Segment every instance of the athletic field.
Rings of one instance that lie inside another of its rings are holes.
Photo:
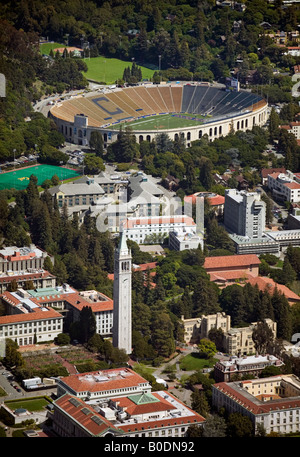
[[[143,130],[159,130],[181,128],[187,127],[194,126],[201,123],[204,117],[204,116],[192,114],[162,114],[160,115],[155,115],[142,118],[130,122],[122,122],[122,126],[130,126],[134,131]],[[113,130],[120,130],[120,124],[116,124],[109,127]]]
[[[8,172],[4,172],[0,174],[0,190],[14,188],[18,190],[25,189],[28,185],[29,179],[32,174],[36,176],[38,180],[38,185],[40,185],[47,179],[51,179],[53,175],[57,175],[60,180],[65,180],[79,175],[79,173],[73,170],[61,167],[49,165],[36,165]]]
[[[99,56],[100,57],[86,58],[84,60],[87,65],[88,71],[82,73],[87,79],[108,84],[115,84],[116,80],[122,79],[125,68],[132,67],[132,62],[120,60],[118,59]],[[141,69],[143,79],[151,79],[153,75],[154,70],[138,65]]]

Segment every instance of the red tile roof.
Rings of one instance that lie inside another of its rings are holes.
[[[225,382],[223,382],[212,385],[216,388],[227,395],[233,400],[237,402],[242,406],[250,411],[254,414],[261,414],[269,412],[273,410],[288,408],[287,409],[298,407],[296,408],[300,408],[300,399],[289,398],[287,399],[282,399],[282,401],[276,400],[273,402],[271,400],[263,404],[255,403],[243,395],[243,391],[238,391],[233,388]],[[274,376],[275,379],[279,376]]]
[[[257,255],[253,254],[246,254],[244,255],[233,255],[225,256],[207,257],[205,258],[204,267],[207,270],[213,269],[215,270],[227,268],[231,268],[235,267],[240,270],[242,267],[247,268],[254,265],[258,266],[261,262]]]
[[[289,302],[299,302],[300,300],[300,296],[295,293],[285,286],[277,283],[272,279],[267,277],[260,277],[262,276],[257,277],[249,276],[248,278],[248,282],[253,286],[257,285],[260,290],[269,292],[269,294],[273,294],[276,288],[280,292],[285,295]]]
[[[176,224],[181,223],[185,224],[189,226],[195,226],[196,224],[193,219],[194,218],[184,215],[175,216],[167,217],[169,216],[154,217],[132,218],[127,218],[123,223],[123,228],[132,228],[136,226],[144,225],[163,224]]]
[[[69,400],[73,398],[70,394],[65,394],[55,401],[55,405],[56,405],[70,416],[83,427],[92,435],[101,435],[106,432],[110,430],[118,432],[118,429],[109,421],[104,417],[97,413],[91,406],[80,399],[76,398],[78,401],[78,407]],[[97,424],[91,417],[96,417],[100,419]]]
[[[211,281],[227,281],[239,279],[245,279],[247,280],[251,275],[244,270],[233,270],[229,271],[224,271],[215,273],[213,272],[208,272]]]
[[[290,183],[283,184],[285,185],[285,187],[292,189],[300,189],[300,184],[299,184],[295,182],[292,182]]]
[[[123,388],[139,386],[140,384],[149,383],[146,380],[129,368],[119,368],[111,370],[105,370],[72,375],[61,378],[62,382],[76,392],[83,392],[87,391],[92,392],[99,392]],[[95,376],[100,376],[109,378],[105,381],[97,382]],[[112,377],[112,373],[116,373],[114,377]],[[121,375],[123,371],[125,374]]]
[[[75,294],[69,294],[64,297],[64,301],[80,311],[82,310],[84,306],[87,306],[91,308],[93,312],[95,312],[108,311],[113,310],[113,300],[108,298],[107,300],[99,301],[95,302],[87,300],[79,294],[77,293]]]
[[[286,169],[284,168],[265,168],[261,170],[261,176],[266,179],[269,174],[278,173],[286,173]]]
[[[225,201],[225,197],[220,195],[218,195],[214,197],[210,197],[206,200],[208,200],[208,202],[211,206],[224,205]]]
[[[45,319],[56,318],[63,318],[63,316],[59,313],[53,309],[47,307],[47,311],[42,311],[41,309],[35,310],[34,311],[34,312],[15,314],[12,315],[0,316],[0,324],[7,324],[21,322],[27,322]]]

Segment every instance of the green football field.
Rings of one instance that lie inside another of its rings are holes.
[[[28,185],[29,179],[32,174],[36,176],[38,180],[38,185],[40,185],[47,179],[51,179],[53,175],[57,175],[60,180],[65,180],[79,175],[79,173],[73,170],[61,167],[49,165],[35,165],[33,166],[8,172],[4,172],[0,174],[0,190],[14,188],[18,190],[25,189]]]
[[[143,130],[160,130],[177,128],[181,128],[193,126],[193,127],[201,123],[203,116],[199,115],[189,114],[161,114],[138,119],[134,121],[122,123],[122,126],[130,126],[134,131]],[[109,127],[113,130],[120,130],[120,124],[118,124]]]

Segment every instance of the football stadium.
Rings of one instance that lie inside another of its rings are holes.
[[[91,132],[98,129],[103,135],[105,148],[109,143],[116,141],[120,129],[130,126],[138,142],[147,141],[152,141],[158,133],[166,132],[173,141],[179,136],[185,139],[187,145],[207,134],[210,142],[221,136],[225,136],[233,130],[249,130],[255,125],[261,126],[266,123],[268,114],[268,104],[260,95],[228,86],[216,86],[206,83],[184,83],[175,82],[158,85],[146,84],[123,88],[114,87],[102,89],[95,93],[84,94],[68,100],[57,102],[51,109],[49,114],[55,121],[59,129],[64,135],[67,141],[81,145],[88,145]]]

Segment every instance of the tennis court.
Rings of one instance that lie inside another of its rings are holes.
[[[138,119],[122,123],[122,125],[128,126],[132,127],[134,131],[143,130],[161,130],[177,128],[181,128],[193,126],[197,125],[203,122],[203,116],[199,115],[191,114],[161,114],[157,115],[144,116]],[[116,124],[109,127],[113,130],[117,130],[120,128],[120,124]]]
[[[73,170],[61,167],[49,165],[34,165],[26,168],[18,169],[8,172],[4,172],[0,174],[0,190],[14,188],[18,190],[24,189],[28,186],[29,180],[31,175],[35,175],[38,180],[38,185],[40,185],[47,179],[51,179],[53,175],[57,175],[60,180],[65,180],[74,177],[78,176],[80,173]]]

